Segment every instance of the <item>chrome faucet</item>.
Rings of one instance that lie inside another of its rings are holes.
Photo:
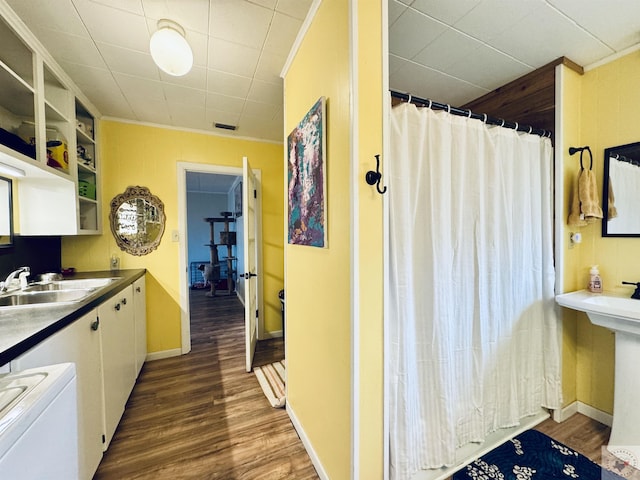
[[[9,274],[4,282],[0,282],[0,293],[5,293],[17,275],[19,275],[20,280],[21,284],[21,288],[26,288],[26,278],[30,273],[30,268],[27,266],[23,266],[14,271]]]

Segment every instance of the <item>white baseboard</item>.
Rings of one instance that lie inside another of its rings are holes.
[[[305,448],[313,464],[318,475],[321,480],[329,480],[329,478],[311,444],[311,443],[297,418],[288,400],[287,401],[285,408],[295,429]]]
[[[589,405],[579,401],[576,401],[562,409],[559,415],[560,419],[557,419],[554,411],[554,420],[561,422],[567,419],[575,413],[580,413],[605,425],[612,427],[613,415],[597,409]]]
[[[267,331],[263,332],[263,337],[259,340],[264,340],[272,338],[279,338],[283,337],[283,333],[282,329],[277,331]]]
[[[146,357],[146,361],[152,361],[172,357],[179,356],[182,354],[182,350],[179,348],[174,349],[148,353]]]

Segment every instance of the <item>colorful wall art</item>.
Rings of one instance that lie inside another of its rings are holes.
[[[294,244],[321,247],[327,247],[326,216],[326,160],[325,156],[326,148],[326,120],[325,97],[321,97],[310,110],[294,130],[288,135],[288,240],[290,244]]]

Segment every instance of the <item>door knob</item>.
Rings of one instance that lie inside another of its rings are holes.
[[[251,273],[252,272],[248,272],[241,276],[245,277],[244,278],[248,280],[249,279],[252,277],[257,277],[257,274]]]

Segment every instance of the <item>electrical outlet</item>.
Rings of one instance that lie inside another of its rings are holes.
[[[120,266],[120,258],[114,255],[110,259],[110,266],[111,270],[119,270]]]

